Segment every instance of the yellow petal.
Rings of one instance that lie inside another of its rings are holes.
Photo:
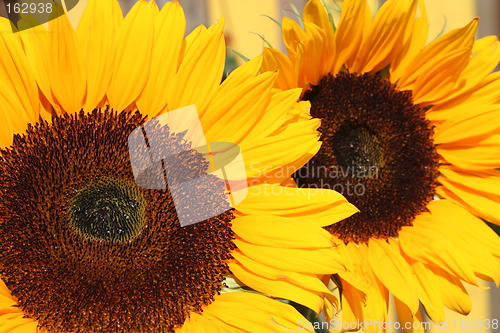
[[[238,144],[249,135],[255,125],[258,124],[265,113],[271,100],[271,91],[275,82],[276,74],[272,72],[267,72],[247,80],[247,82],[238,87],[234,86],[230,94],[212,102],[209,109],[204,115],[202,121],[207,139],[211,141],[224,141]]]
[[[57,18],[49,21],[49,53],[50,55],[48,75],[50,79],[52,94],[65,112],[70,113],[75,113],[81,110],[86,89],[86,77],[83,66],[82,55],[77,48],[77,40],[75,32],[68,19],[67,15],[63,14]]]
[[[212,304],[205,308],[203,313],[214,317],[230,326],[228,331],[234,332],[234,327],[242,327],[245,331],[252,332],[275,333],[273,332],[296,330],[300,323],[306,321],[304,317],[297,312],[293,307],[264,296],[250,293],[234,292],[215,296],[215,300]],[[314,329],[305,328],[303,332],[314,333]]]
[[[235,208],[239,211],[245,214],[268,214],[307,221],[307,223],[323,227],[347,218],[358,211],[352,204],[348,203],[346,199],[339,193],[331,190],[323,189],[303,189],[265,184],[250,187],[247,197],[239,204]]]
[[[376,72],[391,64],[404,47],[404,37],[408,26],[412,25],[417,5],[417,0],[391,0],[384,3],[377,13],[373,22],[370,34],[363,43],[363,49],[354,63],[351,67],[351,70],[358,73],[365,72]]]
[[[435,280],[435,273],[421,262],[413,262],[412,267],[413,271],[418,282],[416,286],[420,301],[424,305],[427,315],[434,321],[439,322],[443,322],[445,318],[444,308],[440,293],[441,293]]]
[[[223,32],[224,24],[224,20],[220,18],[218,23],[199,33],[188,46],[181,64],[174,79],[165,93],[168,95],[168,107],[170,110],[179,108],[188,105],[195,104],[199,110],[204,110],[207,104],[220,84],[222,77],[225,60],[225,44]]]
[[[278,75],[275,84],[277,88],[285,90],[297,87],[297,79],[294,74],[294,70],[293,65],[289,58],[284,55],[281,51],[275,49],[269,48],[265,48],[263,52],[262,68],[261,68],[263,72],[268,71],[273,71],[278,70]]]
[[[77,30],[79,52],[85,65],[86,79],[86,93],[84,107],[86,111],[94,110],[104,97],[109,86],[114,65],[114,53],[116,46],[115,36],[123,19],[120,6],[117,1],[90,0],[79,23]]]
[[[333,260],[335,251],[331,249],[315,249],[311,250],[303,249],[298,249],[270,248],[266,246],[255,245],[239,239],[235,239],[234,242],[239,250],[248,257],[260,263],[279,269],[301,273],[324,274],[330,274],[345,270],[345,268]]]
[[[401,90],[411,90],[414,84],[419,77],[428,73],[431,69],[436,68],[436,64],[445,63],[447,58],[454,52],[460,51],[467,52],[464,50],[471,50],[474,42],[474,35],[477,28],[477,19],[473,19],[468,25],[463,28],[453,30],[440,37],[425,47],[408,67],[407,70],[398,83]]]
[[[316,130],[319,125],[319,119],[312,119],[309,121],[295,123],[288,125],[284,131],[277,135],[245,142],[241,147],[247,171],[247,177],[266,177],[274,171],[279,170],[283,171],[283,178],[289,177],[298,169],[294,166],[289,168],[279,169],[284,166],[288,166],[296,161],[305,157],[305,162],[299,165],[301,166],[311,158],[310,153],[314,154],[319,149],[320,143],[318,142],[319,138]],[[267,180],[271,181],[270,176]]]
[[[352,0],[344,0],[342,7],[341,15],[336,34],[336,58],[332,67],[331,73],[336,74],[344,65],[351,66],[360,47],[364,37],[366,35],[371,24],[371,14],[366,1]]]
[[[249,215],[236,218],[232,222],[232,230],[240,237],[244,240],[250,243],[265,246],[284,248],[293,248],[298,249],[302,248],[309,249],[316,249],[327,248],[335,246],[328,232],[322,228],[299,221],[278,216],[267,215]]]
[[[156,22],[156,27],[155,40],[151,58],[151,68],[149,77],[145,88],[138,100],[137,104],[142,113],[152,116],[156,116],[168,103],[166,91],[175,87],[169,86],[173,78],[177,71],[181,59],[186,27],[186,22],[183,9],[177,0],[165,4],[160,13]],[[190,79],[195,81],[195,78]]]
[[[30,122],[34,122],[38,121],[39,115],[39,97],[34,75],[30,69],[28,60],[24,52],[19,35],[15,33],[4,32],[0,34],[0,82],[13,88],[15,93],[12,97],[18,99],[23,107],[17,111],[23,110],[27,115]],[[4,18],[0,18],[0,30],[7,31],[11,25],[10,21]]]
[[[463,170],[473,170],[477,171],[488,170],[492,170],[496,168],[500,165],[500,135],[493,135],[479,142],[470,141],[471,145],[467,144],[460,147],[446,147],[446,145],[438,146],[438,153],[449,163]]]
[[[399,321],[402,327],[403,333],[425,333],[424,324],[423,326],[422,317],[420,311],[415,314],[413,314],[407,306],[402,302],[395,297],[395,304]]]
[[[476,215],[491,222],[500,224],[500,217],[498,213],[500,210],[500,193],[497,192],[500,187],[500,179],[499,175],[489,176],[468,172],[462,172],[449,167],[442,166],[439,171],[447,178],[439,180],[443,187],[438,188],[438,194],[443,196],[463,206]]]
[[[369,261],[374,273],[377,277],[394,295],[408,306],[414,314],[418,309],[418,299],[414,288],[415,280],[408,264],[400,252],[399,245],[395,242],[389,243],[385,240],[371,239],[368,246],[368,250]]]
[[[303,42],[307,39],[306,34],[295,21],[285,16],[282,21],[282,38],[285,45],[287,49],[288,54],[292,62],[295,62],[296,59],[297,47],[300,42]]]
[[[158,11],[157,4],[153,1],[140,0],[134,6],[127,15],[123,21],[117,34],[116,39],[115,61],[111,80],[107,95],[112,108],[119,111],[123,110],[136,100],[142,91],[148,78],[151,61],[151,55],[154,37],[154,26]]]
[[[496,121],[500,118],[500,105],[485,105],[484,107],[478,110],[472,110],[465,114],[458,115],[435,127],[435,131],[434,140],[436,144],[448,144],[447,147],[460,147],[460,143],[470,141],[477,143],[495,134],[500,133],[500,122]]]
[[[413,23],[408,25],[404,36],[405,41],[403,44],[403,48],[401,52],[393,61],[390,66],[390,81],[395,84],[398,83],[401,77],[409,65],[411,63],[424,47],[428,38],[428,23],[427,14],[425,8],[425,3],[423,0],[419,0],[419,16]]]
[[[323,306],[323,301],[321,296],[301,287],[298,287],[286,281],[266,278],[256,274],[249,268],[230,262],[229,267],[232,273],[242,282],[253,289],[261,291],[273,297],[288,299],[303,305],[318,313],[320,312]]]
[[[478,284],[473,270],[465,255],[458,254],[467,250],[465,248],[457,247],[456,236],[452,235],[455,231],[451,230],[444,233],[441,232],[447,228],[439,227],[440,219],[447,218],[440,215],[436,215],[428,213],[422,213],[413,221],[413,227],[403,227],[399,234],[401,247],[406,255],[414,260],[422,262],[433,267],[435,266],[439,267],[472,284]],[[439,204],[432,202],[428,206],[430,209]],[[452,215],[452,212],[447,213]]]

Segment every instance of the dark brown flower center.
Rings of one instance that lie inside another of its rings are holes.
[[[230,211],[189,226],[181,227],[170,189],[154,190],[138,186],[131,167],[128,138],[134,129],[143,126],[145,119],[138,113],[94,110],[91,114],[68,115],[54,118],[52,123],[30,125],[25,135],[15,137],[12,147],[0,151],[0,276],[17,300],[24,313],[52,332],[172,332],[175,326],[181,325],[192,311],[201,312],[204,305],[210,304],[221,288],[223,279],[229,272],[226,262],[234,248],[231,221],[234,217]],[[166,127],[157,124],[148,128],[148,134],[171,151],[183,152],[169,161],[178,167],[172,172],[177,180],[205,177],[204,186],[185,192],[183,199],[188,203],[191,195],[199,198],[201,194],[221,211],[229,209],[224,181],[203,173],[207,166],[205,158],[190,147],[181,134],[170,133]],[[142,182],[154,181],[146,175]]]
[[[427,203],[432,200],[437,182],[438,168],[438,157],[433,140],[433,131],[431,123],[425,118],[425,109],[413,104],[411,93],[399,91],[388,81],[371,74],[358,75],[344,72],[334,76],[329,75],[322,78],[318,86],[314,86],[304,95],[304,99],[311,101],[311,116],[323,119],[320,129],[323,144],[317,155],[305,166],[293,175],[299,187],[316,187],[333,189],[343,194],[348,200],[359,208],[361,212],[326,228],[346,242],[365,242],[372,238],[383,238],[396,237],[402,226],[411,226],[414,218],[426,209]]]

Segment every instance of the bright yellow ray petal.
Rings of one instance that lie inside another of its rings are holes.
[[[436,144],[450,144],[446,147],[458,147],[465,142],[479,142],[495,134],[500,133],[500,122],[496,121],[500,118],[500,105],[485,105],[484,107],[478,110],[471,110],[470,112],[456,115],[452,118],[442,124],[436,126],[434,130],[435,134],[433,139]]]
[[[461,110],[469,110],[476,109],[480,110],[485,105],[495,104],[500,102],[500,97],[497,93],[500,89],[500,71],[491,74],[484,79],[475,89],[467,93],[462,94],[449,101],[442,104],[433,106],[428,114],[429,119],[435,121],[446,120],[452,118]]]
[[[306,81],[311,85],[317,85],[324,74],[331,65],[330,63],[324,63],[324,57],[325,51],[323,48],[326,38],[325,31],[321,30],[316,24],[306,22],[305,26],[307,38],[304,42],[304,50],[302,53],[302,57],[308,61],[302,61],[300,70]]]
[[[278,70],[278,75],[276,81],[276,87],[284,90],[293,88],[297,86],[297,78],[293,75],[294,73],[293,65],[289,58],[285,56],[282,52],[276,49],[270,48],[265,48],[263,52],[262,69],[263,72],[267,71],[271,71]]]
[[[181,55],[186,27],[186,22],[183,9],[177,0],[165,4],[160,13],[156,22],[156,26],[155,41],[151,57],[151,71],[145,88],[138,100],[137,104],[142,113],[152,116],[157,115],[168,103],[166,90],[176,88],[170,85],[173,78],[177,71],[181,59]],[[194,77],[190,80],[196,80]]]
[[[470,91],[474,91],[485,77],[493,71],[500,61],[500,43],[495,35],[475,41],[470,60],[466,68],[460,73],[460,77],[456,82],[453,91],[440,99],[440,103],[444,103],[460,95]]]
[[[13,135],[16,134],[23,133],[27,127],[30,121],[27,114],[24,111],[23,106],[20,100],[16,98],[17,94],[14,87],[8,86],[0,82],[0,122],[2,125],[2,129],[0,132],[0,148],[9,147],[13,141]]]
[[[249,258],[238,251],[233,251],[232,254],[237,263],[246,268],[251,272],[271,280],[279,280],[323,295],[324,296],[329,295],[333,296],[329,290],[316,274],[308,274],[285,271],[281,270],[259,263],[256,261]],[[264,290],[260,291],[264,293],[268,292]]]
[[[261,332],[270,333],[282,331],[298,330],[298,325],[302,322],[308,322],[294,308],[290,306],[260,295],[248,293],[234,292],[236,293],[228,293],[217,296],[215,301],[203,311],[204,312],[224,322],[232,327],[241,327],[248,328],[248,332]],[[302,332],[315,333],[312,329],[305,328],[300,330]]]
[[[471,311],[472,305],[470,298],[466,290],[460,280],[448,273],[438,268],[434,267],[432,269],[435,273],[437,289],[440,291],[442,301],[445,306],[454,311],[462,314],[467,315]]]
[[[306,34],[295,21],[285,16],[282,21],[282,38],[285,45],[287,49],[288,54],[292,62],[296,62],[297,47],[299,43],[305,41],[307,37]]]
[[[246,285],[256,290],[259,290],[273,297],[283,298],[292,300],[309,308],[316,312],[320,312],[323,306],[323,302],[322,297],[312,292],[301,287],[296,286],[286,281],[266,278],[257,274],[251,269],[235,263],[230,262],[229,267],[232,273],[242,282]]]
[[[275,82],[276,74],[272,72],[267,72],[253,78],[248,79],[246,83],[238,87],[234,87],[233,91],[228,95],[210,105],[210,110],[203,116],[202,121],[207,139],[211,141],[224,141],[238,144],[249,135],[255,125],[258,124],[265,113],[271,99],[271,91]]]
[[[396,57],[390,65],[390,79],[392,83],[396,84],[403,74],[410,63],[414,60],[417,55],[424,47],[428,38],[428,23],[427,14],[425,8],[424,0],[419,0],[419,17],[415,20],[413,25],[409,24],[406,30],[404,38],[405,40],[403,49],[400,54]]]
[[[424,327],[422,324],[422,317],[420,311],[415,314],[413,314],[407,306],[402,302],[399,299],[395,298],[395,304],[399,321],[402,327],[403,333],[425,333]]]
[[[408,306],[413,313],[416,313],[418,306],[418,299],[413,286],[415,283],[413,275],[408,264],[400,253],[399,245],[395,242],[390,243],[383,240],[371,239],[368,246],[368,258],[374,273],[377,277],[394,295]]]
[[[346,199],[339,193],[331,190],[323,189],[302,189],[265,184],[250,187],[247,197],[239,204],[235,208],[239,211],[245,214],[268,214],[290,218],[295,218],[312,223],[318,226],[327,226],[350,216],[358,211],[352,204],[348,203]]]
[[[451,230],[445,231],[449,228],[445,228],[440,220],[449,218],[451,211],[444,217],[440,211],[431,211],[444,204],[437,202],[431,202],[428,206],[432,213],[423,213],[416,217],[413,223],[413,227],[403,227],[399,234],[399,237],[402,249],[407,256],[415,260],[420,261],[428,265],[439,267],[456,276],[463,280],[476,285],[477,281],[472,267],[467,255],[464,253],[460,255],[459,253],[466,252],[466,248],[461,247],[462,242],[456,233],[456,228]],[[454,208],[459,210],[459,207]]]
[[[440,200],[435,201],[428,205],[429,210],[440,219],[440,224],[445,225],[448,229],[453,230],[458,234],[463,235],[470,239],[470,242],[479,244],[487,248],[495,256],[500,258],[500,239],[496,233],[478,218],[461,206],[447,200]]]
[[[453,52],[462,51],[468,56],[474,42],[474,35],[477,28],[477,18],[466,26],[460,29],[455,29],[440,37],[425,47],[414,60],[411,64],[409,64],[405,73],[401,78],[398,84],[401,90],[409,90],[413,89],[413,85],[419,77],[429,72],[431,68],[436,68],[436,64],[444,63]]]
[[[323,40],[320,45],[315,45],[314,47],[320,48],[321,54],[321,60],[315,65],[320,69],[320,73],[327,73],[330,69],[334,60],[335,48],[334,29],[330,22],[330,18],[326,9],[320,0],[311,0],[306,5],[303,12],[303,18],[306,29],[313,24],[319,27],[324,34]]]
[[[56,113],[60,114],[61,112],[60,108],[52,94],[51,85],[49,74],[49,65],[51,61],[49,51],[49,40],[50,34],[42,25],[38,25],[35,23],[29,23],[28,26],[33,26],[33,28],[22,30],[17,33],[20,35],[26,54],[30,70],[31,70],[35,78],[39,88],[45,97],[55,109]],[[22,19],[18,24],[22,25]],[[29,19],[29,17],[25,17],[24,19]]]
[[[171,82],[166,92],[168,99],[168,108],[172,110],[183,106],[195,104],[199,110],[204,110],[209,100],[217,89],[221,81],[223,72],[225,55],[225,43],[223,33],[224,23],[224,19],[220,18],[218,23],[199,33],[186,48],[186,52],[175,77]]]
[[[391,0],[384,3],[377,13],[373,22],[370,34],[367,37],[362,46],[362,50],[351,67],[352,72],[376,72],[391,64],[396,57],[403,49],[404,37],[408,25],[412,25],[417,5],[417,0]]]
[[[29,69],[29,64],[25,54],[18,34],[5,32],[0,34],[0,50],[1,54],[0,61],[0,82],[6,85],[14,88],[15,95],[11,95],[22,103],[22,109],[27,115],[30,122],[34,122],[38,121],[39,113],[38,90],[33,73]],[[0,18],[0,30],[8,31],[11,26],[11,22],[4,18]]]
[[[371,14],[366,1],[350,0],[344,0],[342,7],[341,15],[336,34],[336,57],[330,73],[335,74],[341,69],[344,64],[347,64],[349,68],[354,61],[357,53],[368,30],[371,25]]]
[[[416,286],[420,301],[424,306],[427,314],[433,321],[441,322],[445,320],[444,308],[440,293],[437,283],[435,281],[435,274],[421,262],[413,262],[412,267],[413,271],[418,282]]]
[[[327,248],[335,246],[329,233],[325,230],[319,227],[314,227],[310,226],[306,223],[283,217],[270,215],[249,215],[236,218],[232,222],[232,230],[245,241],[258,245],[285,248],[299,248],[312,249]]]
[[[67,15],[64,14],[55,19],[49,21],[49,49],[50,57],[48,74],[50,79],[52,93],[65,112],[70,113],[75,113],[81,110],[86,90],[86,76],[83,65],[82,55],[77,48],[77,40],[75,32],[68,19]]]
[[[158,7],[154,1],[149,1],[141,0],[137,2],[124,19],[116,36],[116,49],[114,54],[115,60],[112,76],[107,95],[112,108],[121,111],[128,107],[141,93],[148,78],[151,61],[151,55],[154,37],[154,28],[155,20],[158,14]]]
[[[331,249],[315,249],[311,250],[301,249],[296,249],[270,248],[266,246],[255,245],[239,239],[235,239],[234,242],[238,248],[243,253],[248,257],[258,262],[280,269],[302,273],[321,274],[330,274],[345,270],[345,268],[338,263],[332,260],[332,255],[336,252]]]
[[[90,0],[79,23],[77,30],[79,52],[85,65],[86,77],[86,94],[84,106],[84,110],[89,111],[97,107],[104,97],[109,86],[114,65],[114,53],[116,45],[115,36],[123,19],[120,6],[117,1]]]
[[[438,152],[445,160],[458,168],[465,170],[481,171],[484,170],[492,170],[496,168],[500,165],[500,156],[499,152],[500,146],[500,135],[493,135],[479,142],[471,142],[473,145],[464,145],[461,147],[446,147],[445,145],[439,146]]]
[[[489,221],[500,224],[500,217],[498,213],[500,210],[500,194],[497,192],[500,187],[500,179],[499,175],[492,176],[476,175],[476,174],[452,169],[444,166],[440,168],[441,173],[447,178],[439,180],[443,186],[438,188],[437,193],[465,207],[476,215]]]
[[[310,103],[306,101],[296,102],[299,100],[302,90],[298,88],[279,92],[272,95],[271,100],[263,117],[253,128],[251,137],[250,136],[242,142],[253,140],[257,137],[264,137],[279,134],[282,130],[286,128],[286,123],[294,117],[295,107],[301,106],[305,109],[310,109]]]
[[[266,177],[270,180],[269,174],[302,158],[309,153],[315,154],[320,146],[318,134],[314,131],[319,127],[319,119],[314,119],[304,122],[290,124],[284,131],[277,135],[248,142],[241,145],[243,156],[247,170],[247,177]],[[285,178],[289,177],[299,168],[293,167],[282,170],[285,174],[281,175]],[[305,162],[311,157],[310,155]]]

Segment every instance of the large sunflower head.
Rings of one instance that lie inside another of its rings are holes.
[[[325,228],[346,245],[357,264],[343,278],[344,316],[350,321],[352,316],[371,318],[386,317],[387,290],[393,293],[403,320],[417,320],[420,301],[432,319],[443,320],[443,304],[461,313],[468,313],[471,305],[461,281],[477,284],[476,277],[500,282],[500,240],[480,219],[500,223],[500,140],[500,97],[499,93],[500,73],[491,73],[500,60],[500,44],[494,36],[474,40],[478,20],[474,19],[465,27],[451,31],[428,43],[426,11],[421,0],[388,0],[373,17],[365,0],[347,0],[343,2],[340,20],[334,25],[320,0],[310,0],[304,10],[301,25],[288,18],[283,19],[282,30],[287,56],[276,49],[265,49],[262,70],[279,70],[276,86],[281,89],[302,88],[301,99],[311,102],[311,116],[319,118],[322,146],[315,156],[292,176],[300,187],[328,188],[339,191],[360,209],[360,213]],[[364,306],[364,296],[353,288],[354,283],[373,299]],[[361,283],[357,276],[366,277]]]
[[[303,318],[291,307],[271,298],[286,298],[319,312],[325,303],[335,302],[334,296],[320,281],[321,276],[346,269],[340,262],[323,260],[342,253],[323,226],[350,216],[356,209],[337,193],[323,190],[312,191],[272,185],[290,178],[289,166],[300,167],[319,147],[316,121],[307,116],[308,102],[297,102],[302,90],[273,91],[276,73],[258,74],[260,65],[256,59],[235,71],[221,84],[225,50],[222,21],[208,28],[199,27],[185,38],[185,18],[178,1],[169,2],[160,11],[154,1],[139,1],[124,19],[116,1],[91,0],[75,32],[64,14],[49,22],[49,29],[39,26],[12,34],[8,20],[0,19],[0,118],[4,126],[0,132],[0,331],[39,332],[270,332],[294,330]],[[235,174],[225,161],[227,145],[241,151],[240,168]],[[167,154],[158,157],[153,151]]]

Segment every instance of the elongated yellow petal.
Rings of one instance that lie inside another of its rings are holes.
[[[142,93],[137,102],[139,109],[145,114],[152,116],[157,115],[168,103],[166,89],[172,89],[171,82],[178,69],[178,65],[181,60],[186,23],[184,12],[178,1],[167,2],[162,9],[156,22],[155,42],[150,60],[151,62],[151,68],[147,83]],[[190,78],[190,80],[196,80],[196,78]]]
[[[458,115],[440,125],[436,126],[435,131],[434,140],[436,144],[448,144],[447,147],[460,147],[462,143],[473,142],[477,144],[487,138],[500,132],[500,123],[497,121],[500,117],[500,105],[489,105],[477,110],[472,110],[466,114]]]
[[[218,295],[213,303],[204,310],[204,312],[226,323],[230,327],[229,331],[234,332],[234,327],[248,327],[248,331],[270,333],[284,331],[297,330],[298,325],[306,320],[294,308],[290,306],[264,296],[248,293],[235,292]],[[313,329],[305,327],[301,331],[310,333],[314,333]]]
[[[201,110],[205,109],[207,104],[219,85],[222,77],[225,60],[225,43],[223,34],[224,20],[220,19],[218,23],[199,33],[186,48],[186,52],[175,77],[171,82],[175,89],[169,89],[165,92],[168,96],[168,108],[171,110],[184,106],[194,104]]]
[[[295,62],[296,58],[298,44],[302,41],[302,42],[306,40],[306,34],[300,27],[296,22],[286,17],[284,17],[282,21],[282,35],[283,41],[287,49],[288,54],[292,62]]]
[[[0,81],[7,86],[14,88],[15,93],[12,97],[18,99],[22,105],[22,109],[27,115],[30,122],[34,122],[38,121],[39,114],[38,89],[35,81],[35,77],[29,67],[29,63],[24,52],[19,35],[15,33],[4,32],[0,34]],[[12,24],[6,18],[0,18],[0,30],[8,31]],[[20,108],[17,112],[22,112]]]
[[[483,170],[494,170],[500,163],[500,157],[499,153],[500,143],[500,135],[495,135],[474,144],[476,146],[472,146],[452,147],[440,146],[438,152],[446,161],[461,169],[466,170],[482,171]]]
[[[435,280],[436,278],[434,272],[419,261],[412,264],[412,268],[418,283],[415,285],[419,296],[420,301],[424,306],[427,314],[433,321],[440,322],[444,321],[445,317],[444,308],[440,293],[441,293]]]
[[[86,75],[83,65],[82,55],[77,48],[77,42],[76,35],[68,19],[67,15],[64,14],[49,22],[49,46],[50,58],[48,75],[49,75],[52,93],[55,98],[66,113],[75,113],[81,110],[86,90]]]
[[[284,55],[281,51],[275,49],[269,48],[265,48],[263,52],[262,71],[278,71],[278,76],[276,80],[276,87],[284,90],[292,88],[297,87],[297,79],[294,74],[293,65],[289,58]]]
[[[81,59],[85,65],[86,85],[86,93],[84,105],[84,110],[89,111],[97,107],[107,92],[113,72],[116,43],[115,37],[123,19],[120,6],[117,1],[90,0],[79,23],[77,30],[79,54],[81,54]]]
[[[463,51],[468,58],[469,54],[465,50],[471,50],[474,42],[474,35],[477,28],[477,18],[463,28],[452,30],[425,47],[408,67],[405,73],[401,78],[398,84],[401,90],[412,89],[416,80],[430,71],[430,69],[435,68],[439,64],[445,62],[448,57],[454,52]]]
[[[319,119],[311,119],[313,120],[288,125],[286,129],[278,135],[255,140],[241,144],[248,177],[264,177],[283,166],[287,166],[292,162],[300,159],[307,155],[316,153],[319,148],[320,144],[317,140],[319,139],[318,135],[315,131],[319,126]],[[285,178],[289,177],[299,168],[294,167],[290,168],[285,168],[283,176]],[[312,156],[306,158],[305,163]]]
[[[329,295],[333,296],[333,295],[321,280],[314,274],[308,274],[284,271],[265,265],[259,263],[249,258],[237,251],[232,253],[236,261],[253,273],[272,280],[280,280],[295,285],[322,295],[323,296]]]
[[[284,187],[276,185],[264,184],[250,187],[247,197],[239,204],[235,208],[239,211],[246,214],[269,214],[291,218],[295,218],[299,220],[304,219],[309,223],[313,223],[319,226],[326,226],[344,219],[359,211],[351,204],[339,193],[331,190],[321,189],[301,189],[289,187]]]
[[[408,264],[404,259],[400,252],[398,244],[394,242],[391,244],[383,240],[371,239],[368,246],[369,250],[368,252],[370,264],[376,276],[394,295],[408,306],[413,314],[418,310],[418,299],[413,286],[415,283],[413,275]]]
[[[245,84],[238,87],[234,87],[230,95],[213,102],[210,106],[211,112],[207,112],[203,117],[202,123],[208,140],[213,141],[225,141],[239,144],[252,131],[254,126],[259,123],[266,111],[271,99],[271,91],[275,82],[276,74],[272,72],[267,72],[248,80]],[[238,127],[238,132],[233,129]]]
[[[283,280],[269,279],[256,274],[250,269],[234,263],[229,263],[229,267],[232,273],[241,281],[246,285],[254,289],[263,291],[265,293],[273,297],[286,298],[290,299],[311,309],[319,313],[323,306],[323,302],[322,297],[312,292],[296,286]]]
[[[107,95],[112,108],[121,111],[128,107],[141,93],[148,78],[151,61],[151,55],[154,37],[154,25],[158,10],[156,3],[152,1],[139,0],[133,7],[123,21],[117,34],[116,39],[115,61],[111,80]]]
[[[415,314],[413,314],[405,304],[396,298],[395,299],[395,304],[399,321],[402,327],[403,333],[426,333],[422,322],[422,317],[420,311]]]
[[[251,215],[247,216],[239,217],[232,221],[232,228],[235,233],[244,240],[253,244],[265,246],[284,248],[301,248],[312,249],[327,248],[335,246],[329,233],[325,230],[319,227],[314,227],[302,222],[295,221],[284,217],[268,215]]]
[[[341,16],[336,34],[336,48],[337,54],[330,73],[335,74],[340,70],[342,66],[346,64],[350,67],[354,61],[356,55],[360,47],[364,37],[366,35],[371,24],[371,14],[366,1],[350,0],[343,1]]]
[[[345,268],[332,260],[332,253],[335,250],[325,249],[317,249],[311,250],[274,248],[271,250],[266,246],[255,245],[239,239],[233,240],[240,251],[248,257],[258,262],[280,269],[302,273],[323,274],[329,274],[345,270]]]
[[[499,175],[493,175],[487,176],[470,172],[465,172],[448,167],[443,167],[439,170],[447,178],[439,180],[443,186],[437,189],[439,194],[465,207],[471,212],[489,221],[500,224],[500,218],[497,213],[500,211],[500,194],[497,192],[500,185],[500,179]]]
[[[391,64],[402,50],[404,46],[404,39],[407,26],[413,24],[413,19],[417,5],[417,0],[391,0],[384,3],[384,4],[377,13],[373,22],[370,34],[363,43],[363,51],[355,61],[351,68],[352,72],[376,72]]]

